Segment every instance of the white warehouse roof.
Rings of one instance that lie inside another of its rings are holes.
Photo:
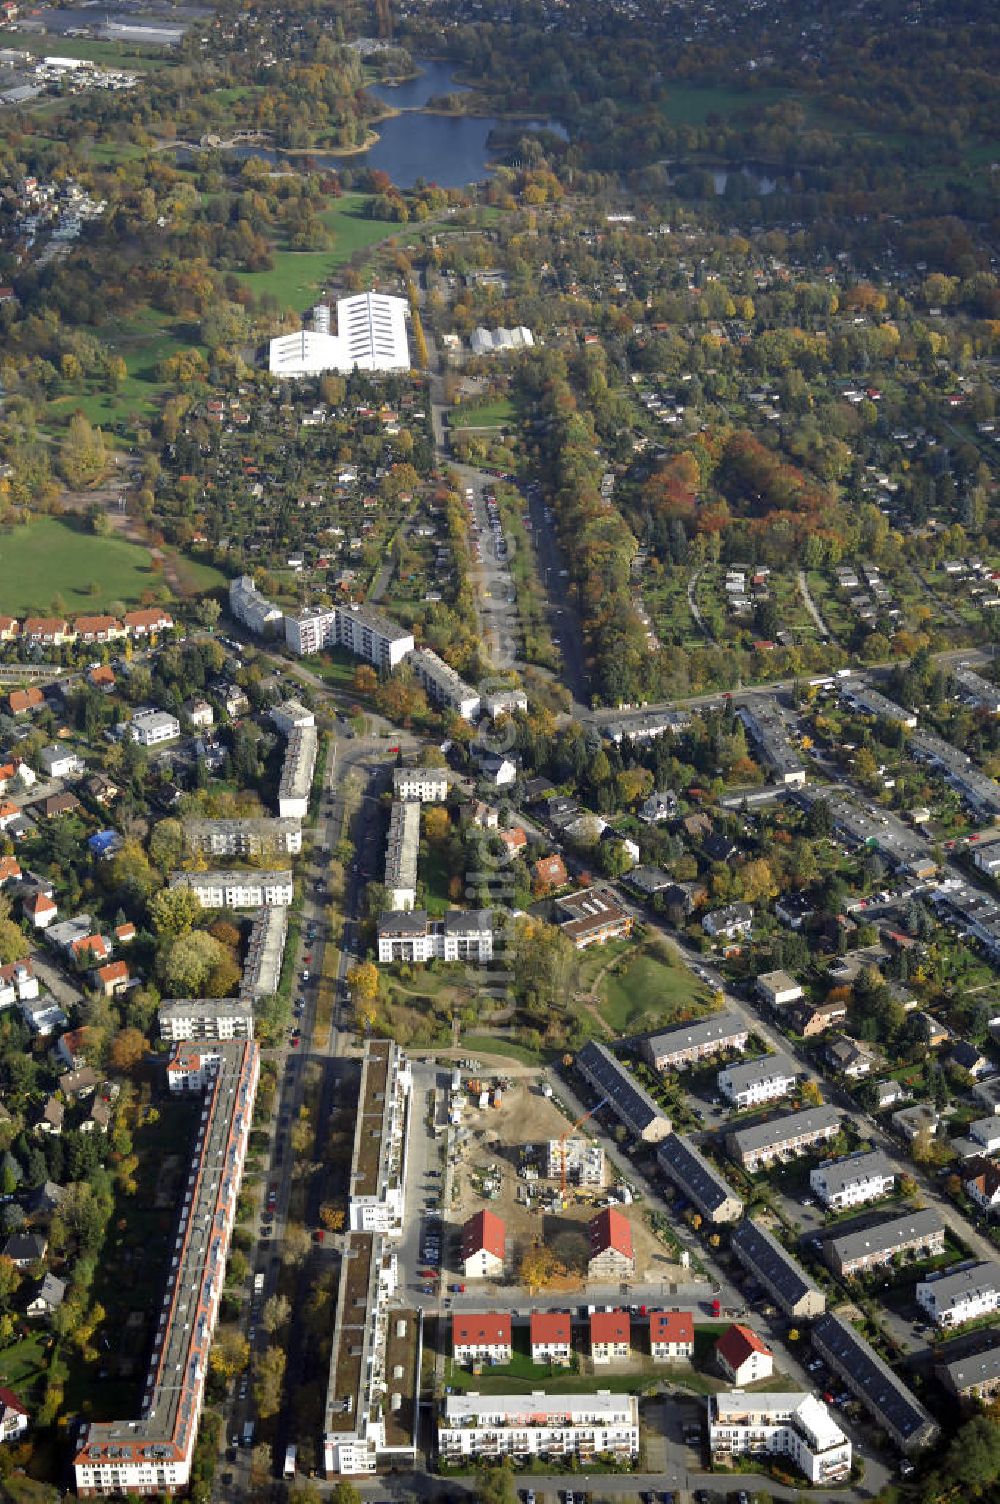
[[[281,376],[306,376],[333,370],[347,372],[356,369],[368,371],[409,370],[410,364],[405,318],[407,305],[404,299],[373,293],[365,293],[339,300],[336,305],[338,334],[306,329],[271,339],[269,350],[270,373]]]

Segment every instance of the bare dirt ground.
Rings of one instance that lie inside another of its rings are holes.
[[[462,1158],[455,1175],[456,1196],[449,1214],[456,1227],[476,1212],[488,1207],[506,1222],[509,1270],[516,1271],[523,1253],[539,1238],[567,1268],[567,1277],[561,1288],[580,1289],[585,1281],[588,1252],[588,1222],[608,1201],[607,1192],[597,1187],[568,1188],[566,1203],[561,1209],[544,1210],[540,1204],[542,1197],[536,1193],[525,1205],[525,1189],[543,1193],[558,1188],[558,1183],[541,1178],[530,1186],[518,1174],[522,1147],[560,1137],[570,1126],[563,1114],[530,1082],[513,1078],[499,1108],[478,1109],[470,1105],[462,1121],[471,1133],[461,1146]],[[636,1279],[663,1280],[673,1268],[664,1249],[647,1228],[642,1203],[619,1207],[631,1224],[636,1260]],[[477,1188],[477,1173],[486,1171],[497,1165],[501,1182],[499,1196],[487,1200]]]

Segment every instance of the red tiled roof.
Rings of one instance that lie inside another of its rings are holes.
[[[625,1216],[614,1208],[605,1208],[589,1223],[590,1253],[592,1257],[612,1247],[627,1258],[633,1258],[633,1244],[630,1224]]]
[[[675,1311],[652,1311],[650,1315],[650,1342],[668,1343],[673,1342],[693,1342],[694,1338],[693,1317],[691,1312]]]
[[[74,625],[77,633],[83,635],[94,635],[120,629],[120,623],[116,617],[110,615],[78,616]]]
[[[125,626],[131,630],[142,629],[149,630],[161,626],[173,626],[173,619],[167,612],[157,609],[145,609],[127,613],[124,619]]]
[[[500,1259],[505,1258],[506,1244],[506,1231],[504,1221],[488,1209],[477,1213],[464,1224],[462,1236],[462,1256],[465,1260],[483,1248]]]
[[[600,1343],[631,1343],[631,1329],[630,1316],[627,1311],[616,1310],[608,1312],[597,1311],[590,1314],[590,1334],[591,1344]]]
[[[0,883],[4,882],[12,878],[20,877],[21,873],[20,865],[16,858],[12,856],[2,856],[0,859]]]
[[[97,969],[97,975],[103,983],[128,980],[129,974],[128,967],[124,961],[117,960],[106,964]]]
[[[715,1352],[723,1358],[734,1372],[754,1353],[760,1353],[770,1356],[770,1350],[751,1328],[734,1322],[718,1340],[715,1345]]]
[[[89,953],[100,960],[108,954],[108,947],[103,935],[89,935],[73,941],[70,948],[77,957]]]
[[[569,1312],[551,1311],[537,1311],[530,1314],[530,1343],[569,1343],[571,1338],[571,1318]]]
[[[13,1410],[23,1415],[27,1415],[28,1411],[14,1393],[9,1388],[0,1388],[0,1405],[5,1409]]]
[[[54,911],[57,907],[53,900],[47,895],[43,893],[37,893],[28,898],[24,906],[27,913],[32,915]]]
[[[511,1314],[491,1313],[489,1314],[455,1314],[452,1318],[452,1335],[453,1347],[470,1344],[478,1346],[511,1346],[512,1321]]]
[[[26,689],[13,690],[8,697],[8,701],[11,711],[15,714],[25,710],[40,707],[44,702],[44,696],[41,690],[34,685]]]

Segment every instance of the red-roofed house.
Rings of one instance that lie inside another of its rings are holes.
[[[773,1373],[773,1355],[753,1330],[741,1324],[732,1324],[715,1344],[715,1352],[719,1367],[730,1382],[739,1387],[755,1381],[771,1377]]]
[[[6,829],[8,825],[17,820],[21,814],[19,807],[11,801],[6,799],[0,799],[0,829]]]
[[[571,1358],[571,1317],[568,1311],[532,1311],[530,1318],[530,1340],[532,1361],[541,1364],[569,1365]]]
[[[652,1357],[659,1361],[692,1359],[694,1350],[694,1330],[692,1312],[676,1311],[654,1311],[650,1313],[650,1348]]]
[[[20,865],[16,858],[12,856],[0,856],[0,888],[9,881],[22,877]]]
[[[135,938],[137,932],[134,924],[130,922],[125,922],[115,927],[114,933],[114,937],[116,945],[125,945],[131,943]]]
[[[593,1311],[590,1316],[590,1340],[592,1361],[596,1364],[608,1363],[615,1360],[628,1359],[631,1352],[631,1326],[629,1312],[621,1310],[609,1311]]]
[[[113,689],[116,683],[116,677],[112,668],[108,665],[102,665],[90,670],[87,677],[91,685],[106,691]]]
[[[462,1233],[462,1256],[465,1278],[495,1278],[503,1274],[506,1248],[506,1231],[504,1221],[490,1210],[483,1210],[471,1217],[464,1225]]]
[[[568,872],[561,856],[556,854],[538,859],[532,867],[534,891],[539,894],[557,889],[568,883]]]
[[[159,631],[172,628],[174,624],[172,617],[166,612],[160,609],[145,609],[127,613],[124,618],[125,628],[134,635],[138,637],[146,636]]]
[[[16,1440],[28,1429],[28,1413],[14,1393],[6,1388],[0,1388],[0,1442]]]
[[[25,915],[36,929],[44,929],[56,919],[58,911],[57,906],[53,900],[43,893],[34,893],[24,901],[23,910]]]
[[[129,970],[125,962],[120,960],[110,962],[95,969],[93,974],[98,988],[105,997],[112,997],[124,991],[129,979]]]
[[[0,615],[0,641],[11,641],[15,639],[19,633],[20,627],[18,620],[16,618],[5,615]]]
[[[72,955],[78,960],[85,961],[104,961],[110,956],[110,949],[108,943],[102,935],[91,934],[72,941],[70,947]]]
[[[513,827],[499,832],[499,839],[503,845],[509,857],[513,859],[522,854],[527,846],[527,837],[525,831],[520,827]]]
[[[974,1202],[984,1210],[991,1211],[1000,1205],[1000,1166],[984,1157],[973,1161],[964,1169],[962,1177],[965,1191]]]
[[[29,617],[25,619],[22,629],[22,636],[26,641],[55,645],[63,643],[70,635],[67,621],[62,618]]]
[[[36,686],[32,686],[26,689],[19,689],[11,691],[8,697],[8,702],[11,713],[17,715],[39,708],[45,704],[45,698],[41,690]]]
[[[590,1255],[588,1265],[588,1280],[595,1282],[610,1283],[633,1277],[635,1273],[635,1261],[631,1228],[627,1218],[614,1207],[602,1210],[589,1224]]]
[[[452,1318],[453,1355],[455,1362],[462,1364],[487,1362],[497,1364],[510,1363],[512,1356],[512,1322],[510,1313],[492,1313],[488,1314],[455,1314]]]
[[[74,624],[78,640],[85,642],[105,642],[125,635],[125,631],[118,619],[110,615],[77,616]]]

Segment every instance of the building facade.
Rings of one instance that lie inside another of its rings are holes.
[[[709,1396],[709,1442],[712,1455],[722,1461],[735,1456],[766,1455],[789,1458],[812,1484],[831,1485],[849,1477],[852,1459],[852,1443],[832,1418],[825,1404],[809,1393],[750,1393],[735,1390]]]
[[[512,1457],[515,1461],[538,1457],[565,1463],[573,1460],[582,1467],[606,1456],[623,1462],[636,1459],[639,1452],[638,1402],[635,1396],[599,1390],[593,1394],[549,1396],[540,1391],[527,1395],[481,1395],[473,1393],[446,1396],[438,1428],[439,1455],[444,1463],[457,1465],[469,1459],[489,1463]]]

